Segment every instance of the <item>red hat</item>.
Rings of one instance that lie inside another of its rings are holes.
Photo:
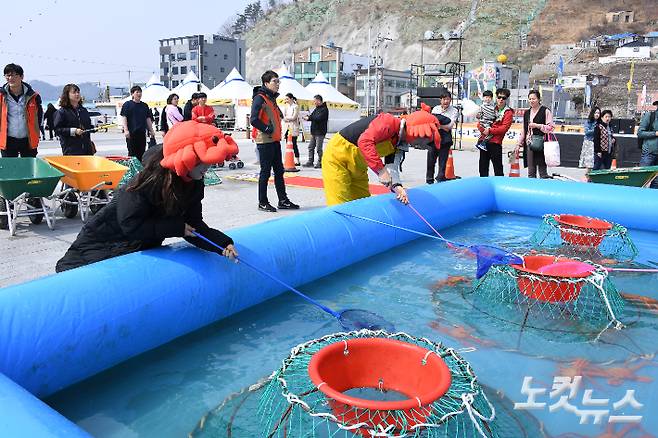
[[[164,159],[159,163],[164,167],[176,172],[176,174],[185,180],[189,180],[188,173],[200,163],[209,164],[215,164],[223,162],[227,154],[226,152],[229,144],[234,145],[235,141],[230,137],[225,137],[222,131],[214,126],[194,121],[179,122],[171,128],[164,137],[163,150]]]
[[[436,149],[439,149],[441,141],[439,131],[439,123],[437,118],[430,113],[430,107],[421,102],[421,110],[417,111],[405,116],[406,124],[406,131],[407,141],[410,143],[416,141],[421,138],[433,139]]]

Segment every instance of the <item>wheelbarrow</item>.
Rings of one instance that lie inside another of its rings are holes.
[[[58,194],[61,210],[65,217],[72,218],[76,216],[79,210],[82,221],[85,223],[90,213],[95,213],[111,201],[112,191],[116,189],[128,168],[103,157],[95,156],[54,156],[45,158],[54,167],[65,174],[61,179],[64,187]]]
[[[658,176],[658,166],[648,166],[644,167],[621,168],[606,170],[597,170],[589,172],[589,177],[592,182],[597,183],[632,186],[637,187],[650,187],[652,183]]]
[[[28,217],[33,224],[40,224],[45,217],[49,229],[54,229],[55,221],[54,209],[50,208],[44,200],[52,198],[53,192],[63,174],[43,160],[36,158],[0,158],[0,229],[9,229],[11,236],[15,235],[18,217]]]

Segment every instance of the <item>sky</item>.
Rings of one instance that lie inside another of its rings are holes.
[[[159,71],[158,40],[170,37],[198,34],[211,34],[217,32],[227,19],[243,9],[251,0],[176,1],[172,0],[27,0],[23,2],[14,2],[10,12],[4,7],[5,14],[0,31],[0,62],[3,66],[12,62],[21,65],[25,72],[25,82],[36,79],[56,85],[62,85],[67,83],[98,82],[102,85],[125,86],[128,82],[128,69],[133,82],[146,82],[152,74]]]

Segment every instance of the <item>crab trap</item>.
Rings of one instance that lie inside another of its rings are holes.
[[[293,348],[281,367],[268,378],[229,398],[202,418],[190,436],[245,436],[278,438],[309,437],[421,437],[434,438],[439,437],[462,438],[504,436],[496,428],[495,409],[482,390],[470,365],[454,350],[428,340],[403,333],[389,334],[384,331],[361,330],[334,334],[310,341]]]
[[[545,250],[554,250],[564,256],[578,256],[591,259],[606,258],[616,261],[628,261],[633,259],[638,255],[638,250],[630,238],[627,229],[621,225],[597,218],[567,214],[549,214],[543,216],[543,220],[541,225],[531,238],[531,243],[533,247]]]

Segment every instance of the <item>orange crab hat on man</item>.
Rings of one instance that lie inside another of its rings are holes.
[[[168,168],[185,180],[189,180],[189,172],[200,164],[211,165],[223,162],[227,155],[227,150],[234,148],[235,142],[230,136],[225,136],[221,130],[211,125],[190,121],[175,124],[167,133],[164,138],[163,149],[164,158],[160,163],[162,167]]]
[[[430,113],[430,107],[423,103],[421,103],[421,110],[416,111],[404,117],[406,125],[406,136],[407,142],[411,143],[417,141],[422,138],[431,139],[435,145],[436,149],[440,149],[441,140],[439,130],[439,122],[437,118]]]

